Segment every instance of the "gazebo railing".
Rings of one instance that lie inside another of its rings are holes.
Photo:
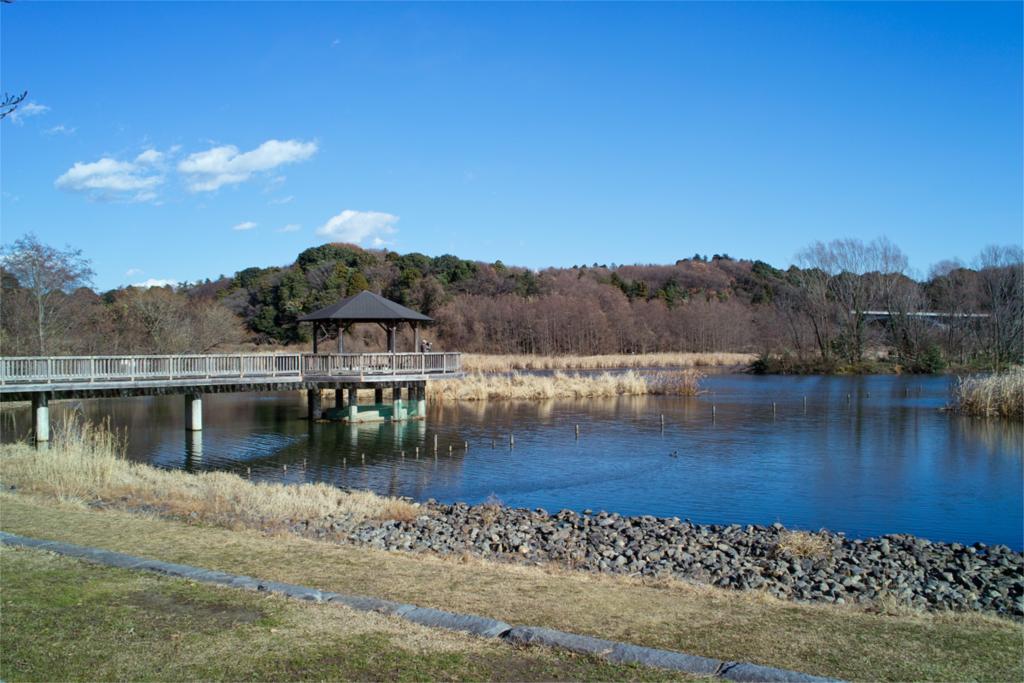
[[[296,354],[218,354],[196,355],[22,357],[0,357],[0,385],[91,383],[95,382],[267,378],[277,378],[298,381],[306,377],[329,377],[425,374],[452,374],[461,372],[461,353],[430,353]]]
[[[303,354],[303,376],[378,375],[439,374],[452,374],[461,372],[461,353],[433,352],[431,353],[372,353],[350,354]]]

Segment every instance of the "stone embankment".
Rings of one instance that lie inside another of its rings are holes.
[[[933,542],[904,534],[857,540],[824,531],[811,537],[787,531],[781,526],[701,525],[675,518],[625,517],[618,514],[564,511],[553,513],[489,505],[441,504],[431,501],[422,506],[423,513],[411,521],[368,521],[355,526],[342,519],[303,520],[292,525],[292,530],[303,535],[345,541],[382,549],[455,554],[469,553],[493,559],[533,563],[548,562],[588,571],[651,577],[670,577],[730,588],[762,590],[781,598],[838,604],[899,604],[930,610],[977,610],[1020,618],[1024,615],[1024,554],[1005,547]],[[800,538],[813,540],[812,546],[792,542]]]

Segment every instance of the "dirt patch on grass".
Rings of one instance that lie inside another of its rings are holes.
[[[181,595],[175,595],[162,592],[138,591],[127,595],[123,601],[126,605],[149,611],[156,611],[166,616],[201,622],[217,628],[230,628],[238,625],[255,623],[268,615],[260,610],[222,602],[213,602],[203,601]]]

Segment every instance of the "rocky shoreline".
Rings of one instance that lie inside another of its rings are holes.
[[[290,531],[309,537],[348,542],[381,549],[448,554],[470,553],[485,558],[528,563],[553,563],[580,570],[625,575],[675,578],[729,588],[761,590],[780,598],[835,604],[863,604],[896,603],[920,609],[984,611],[1018,619],[1024,618],[1024,554],[999,545],[938,543],[903,534],[860,540],[826,532],[812,535],[785,530],[782,526],[701,525],[675,518],[627,517],[612,513],[529,510],[490,505],[442,504],[429,500],[415,519],[365,521],[355,525],[342,518],[294,521]],[[798,541],[813,540],[809,549]]]

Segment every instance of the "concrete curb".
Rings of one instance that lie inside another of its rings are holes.
[[[461,614],[369,597],[329,592],[293,584],[263,580],[185,565],[142,558],[116,552],[55,541],[46,541],[0,532],[0,544],[38,549],[114,567],[148,571],[194,581],[250,590],[270,592],[305,601],[342,604],[357,610],[380,613],[401,618],[421,625],[463,632],[482,637],[495,638],[523,646],[539,645],[599,657],[615,663],[633,663],[645,666],[721,678],[744,683],[758,681],[804,683],[839,683],[835,680],[787,670],[739,662],[732,662],[584,636],[540,627],[516,626],[482,616]]]

